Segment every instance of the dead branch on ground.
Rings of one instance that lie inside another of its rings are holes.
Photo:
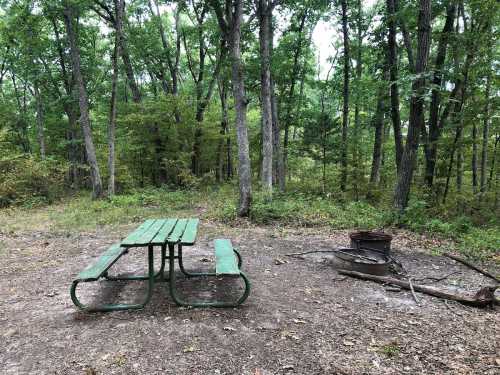
[[[466,305],[477,307],[485,307],[497,303],[495,299],[494,293],[498,286],[491,286],[483,287],[473,296],[466,294],[457,294],[424,285],[413,284],[413,289],[418,292],[434,296],[439,298],[456,301]],[[380,283],[397,285],[408,290],[412,290],[409,282],[385,276],[379,276],[346,270],[337,270],[340,274],[360,279],[373,281]]]

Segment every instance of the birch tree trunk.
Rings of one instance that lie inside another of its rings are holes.
[[[73,73],[79,95],[80,121],[84,138],[87,160],[90,167],[90,174],[93,191],[92,198],[94,199],[103,197],[103,190],[99,167],[97,161],[95,149],[92,138],[89,114],[89,106],[87,93],[81,72],[80,59],[80,53],[76,38],[76,34],[74,20],[74,9],[71,4],[65,3],[63,14],[69,42]]]
[[[415,70],[417,76],[412,85],[412,95],[410,103],[410,113],[409,124],[405,148],[402,156],[398,178],[394,196],[394,204],[396,209],[402,211],[407,207],[411,184],[415,167],[421,128],[424,124],[424,105],[425,79],[424,75],[426,71],[430,47],[431,19],[431,0],[421,0],[420,4],[418,20],[418,31],[417,54]]]

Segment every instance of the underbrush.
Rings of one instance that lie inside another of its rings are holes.
[[[478,226],[468,216],[459,216],[449,220],[430,215],[430,210],[423,201],[411,201],[405,216],[396,216],[388,206],[377,207],[363,201],[353,201],[349,202],[296,192],[284,194],[275,194],[271,202],[259,193],[255,193],[249,220],[257,224],[314,227],[328,227],[332,229],[345,229],[374,230],[396,226],[427,235],[452,240],[452,248],[434,250],[441,251],[456,250],[470,257],[477,258],[493,257],[500,250],[500,232],[495,224]],[[88,192],[64,199],[58,203],[36,208],[20,207],[0,210],[0,224],[3,231],[49,230],[58,231],[73,231],[90,230],[102,226],[111,226],[139,222],[147,218],[196,216],[206,220],[214,220],[230,224],[237,224],[237,189],[232,184],[216,187],[207,187],[202,190],[143,189],[97,201],[90,200]]]

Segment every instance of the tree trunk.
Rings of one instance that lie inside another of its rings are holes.
[[[238,168],[240,197],[238,213],[239,216],[248,216],[249,214],[252,197],[251,180],[251,167],[249,151],[248,133],[246,121],[246,114],[248,102],[245,93],[243,64],[241,57],[241,27],[243,12],[243,0],[234,0],[234,13],[232,18],[230,36],[230,44],[232,56],[232,70],[233,92],[235,100],[236,120],[236,127],[238,146],[238,155],[239,163]]]
[[[412,84],[412,94],[410,104],[410,113],[409,124],[405,148],[402,156],[394,198],[394,204],[397,210],[402,211],[407,207],[411,184],[415,167],[417,154],[419,143],[420,130],[424,123],[424,106],[425,78],[424,76],[426,71],[430,46],[431,18],[431,7],[430,0],[421,0],[418,19],[418,40],[417,44],[418,48],[415,70],[417,77]]]
[[[249,151],[248,131],[246,120],[246,114],[248,101],[245,94],[244,75],[244,68],[241,56],[241,30],[243,18],[243,0],[226,0],[225,5],[225,10],[223,11],[218,0],[211,0],[210,3],[215,11],[221,31],[229,45],[231,53],[233,94],[235,103],[236,121],[235,120],[238,146],[238,158],[239,162],[238,166],[239,182],[239,201],[238,216],[249,216],[252,198],[251,177],[251,167]]]
[[[292,120],[293,103],[294,103],[296,81],[298,77],[300,66],[299,59],[302,48],[303,38],[303,32],[308,13],[304,10],[300,18],[300,22],[297,33],[298,33],[298,38],[296,47],[294,52],[292,72],[289,92],[288,93],[288,99],[286,109],[284,129],[283,150],[282,175],[280,178],[282,185],[280,183],[280,190],[285,191],[286,177],[288,171],[288,158],[289,136],[290,123]]]
[[[473,144],[472,145],[473,147],[471,164],[472,174],[472,181],[473,191],[475,195],[478,191],[478,182],[477,167],[478,155],[477,134],[477,126],[475,122],[473,123],[472,134],[472,140]]]
[[[271,101],[272,117],[272,121],[273,131],[272,129],[273,139],[273,183],[279,186],[280,191],[284,191],[285,187],[285,182],[283,170],[283,161],[280,143],[280,129],[278,111],[278,105],[274,87],[274,81],[271,76]]]
[[[463,183],[463,138],[462,133],[463,125],[463,121],[461,118],[459,126],[459,135],[456,150],[457,154],[456,173],[457,171],[456,178],[456,184],[457,192],[461,192]]]
[[[353,157],[354,179],[353,184],[355,199],[359,201],[359,185],[364,175],[363,171],[361,170],[362,166],[360,163],[361,155],[361,150],[359,141],[361,124],[360,113],[360,108],[361,104],[360,101],[362,66],[362,11],[361,0],[357,0],[357,46],[356,69],[356,87],[355,106],[354,121],[353,144],[354,148],[353,153]]]
[[[224,148],[225,146],[224,141],[225,139],[229,140],[228,127],[228,120],[227,97],[227,81],[224,79],[219,79],[218,82],[219,95],[221,103],[221,110],[222,114],[221,118],[220,137],[217,152],[217,161],[216,178],[217,182],[221,183],[224,175]],[[230,175],[229,168],[227,168],[227,160],[226,163],[226,176],[228,179]],[[230,143],[226,146],[230,148]],[[228,155],[226,150],[226,157]]]
[[[271,90],[270,50],[270,34],[272,14],[272,4],[270,0],[257,0],[257,4],[259,23],[259,32],[261,71],[261,92],[262,114],[262,159],[261,176],[262,188],[264,193],[268,199],[272,198],[273,180],[273,128],[272,113]]]
[[[371,190],[377,187],[380,181],[380,170],[382,158],[383,135],[384,131],[384,124],[385,102],[387,98],[387,93],[386,95],[387,88],[384,83],[379,89],[377,103],[377,107],[372,122],[375,129],[372,161],[370,177],[370,187],[369,196]]]
[[[425,170],[425,180],[428,187],[432,187],[433,183],[437,152],[437,143],[441,133],[438,122],[441,99],[442,70],[445,62],[447,48],[451,33],[453,32],[453,25],[455,18],[456,7],[455,0],[450,0],[447,7],[445,24],[440,36],[434,68],[434,73],[432,81],[432,87],[431,102],[429,110],[429,126]]]
[[[64,13],[64,17],[70,48],[70,52],[72,63],[74,77],[79,94],[80,122],[84,138],[87,160],[90,167],[90,173],[93,191],[93,199],[102,197],[103,193],[102,183],[91,132],[89,113],[89,106],[87,93],[81,72],[80,61],[80,53],[76,38],[76,33],[74,27],[74,10],[71,4],[65,3]]]
[[[481,193],[484,193],[486,189],[487,162],[488,154],[489,123],[490,96],[491,84],[491,68],[488,68],[488,74],[486,80],[485,103],[484,116],[482,134],[482,140],[481,161],[480,184],[480,189]]]
[[[395,155],[397,171],[398,175],[400,172],[400,164],[403,152],[403,143],[401,129],[399,94],[398,83],[397,47],[396,40],[396,13],[395,0],[387,0],[386,4],[388,16],[388,62],[390,74],[390,85],[391,107],[391,116],[393,127],[395,146]]]
[[[109,174],[108,185],[108,196],[110,197],[115,194],[115,133],[117,109],[116,110],[117,98],[118,65],[117,59],[120,54],[119,49],[118,33],[115,34],[115,44],[112,56],[112,67],[113,71],[112,76],[110,111],[108,127],[108,170]],[[117,23],[121,28],[121,23],[118,19],[121,19],[124,0],[118,0],[117,15]]]
[[[348,161],[347,157],[348,141],[348,130],[349,108],[349,74],[350,64],[349,41],[348,27],[347,4],[347,0],[341,0],[342,16],[342,22],[343,42],[344,50],[343,87],[343,101],[342,124],[341,159],[341,179],[340,186],[342,191],[345,192],[347,183],[347,175]]]
[[[38,82],[35,82],[34,87],[34,91],[37,111],[36,112],[37,134],[40,152],[40,156],[43,161],[46,156],[46,150],[44,132],[43,106],[43,102],[40,91],[38,86]]]

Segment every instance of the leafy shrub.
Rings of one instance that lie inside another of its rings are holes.
[[[0,207],[7,207],[11,205],[23,205],[28,207],[32,207],[51,202],[62,193],[60,192],[64,187],[64,181],[66,166],[62,163],[52,159],[41,161],[29,156],[11,156],[0,159]]]

